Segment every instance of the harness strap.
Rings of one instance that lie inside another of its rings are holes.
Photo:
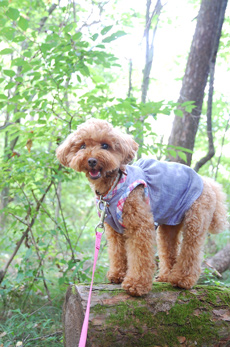
[[[96,231],[95,249],[94,260],[92,277],[90,289],[88,298],[87,307],[83,324],[81,334],[79,343],[78,347],[85,347],[86,342],[87,338],[88,324],[89,319],[90,307],[91,297],[93,284],[95,268],[96,268],[96,264],[100,247],[101,239],[103,233]]]

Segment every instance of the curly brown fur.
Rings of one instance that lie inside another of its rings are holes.
[[[213,233],[219,233],[227,227],[225,197],[219,185],[210,179],[204,178],[204,187],[203,192],[186,213],[182,223],[176,226],[162,225],[158,228],[157,239],[158,252],[160,260],[158,281],[169,282],[176,286],[184,288],[191,288],[199,279],[202,252],[205,236],[208,230]],[[139,185],[133,190],[125,201],[122,217],[125,230],[124,234],[119,234],[110,226],[106,223],[106,232],[110,262],[110,269],[107,276],[110,281],[116,283],[122,283],[122,287],[131,295],[138,296],[148,293],[151,289],[155,267],[154,256],[155,234],[154,219],[145,198],[143,185]],[[125,166],[134,158],[138,146],[131,136],[122,133],[104,120],[92,119],[78,127],[77,131],[70,135],[57,150],[57,157],[63,165],[68,166],[79,172],[84,172],[93,190],[103,195],[108,191],[121,170],[125,170]],[[181,234],[184,235],[181,242]]]

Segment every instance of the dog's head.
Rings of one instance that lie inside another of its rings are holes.
[[[58,147],[56,152],[59,160],[64,166],[70,167],[79,172],[84,172],[89,180],[97,180],[118,169],[124,170],[126,164],[132,161],[138,148],[138,144],[134,141],[130,135],[124,134],[115,128],[105,120],[97,119],[90,119],[78,127],[77,131],[69,135],[65,141]]]

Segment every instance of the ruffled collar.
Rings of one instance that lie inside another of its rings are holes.
[[[103,200],[108,201],[112,199],[118,192],[122,190],[124,185],[127,178],[127,173],[125,172],[123,172],[117,184],[116,183],[114,188],[114,182],[113,184],[109,191],[104,195],[102,196]],[[96,200],[99,201],[101,195],[96,193]]]

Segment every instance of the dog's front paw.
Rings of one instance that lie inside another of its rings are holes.
[[[152,280],[150,283],[146,282],[142,281],[144,280],[128,277],[126,277],[123,282],[122,285],[122,287],[129,295],[134,296],[141,296],[146,294],[151,290],[152,286]]]
[[[125,277],[125,274],[127,273],[120,271],[121,272],[116,271],[118,272],[112,271],[108,271],[107,276],[108,280],[112,283],[116,283],[117,284],[122,283]]]

